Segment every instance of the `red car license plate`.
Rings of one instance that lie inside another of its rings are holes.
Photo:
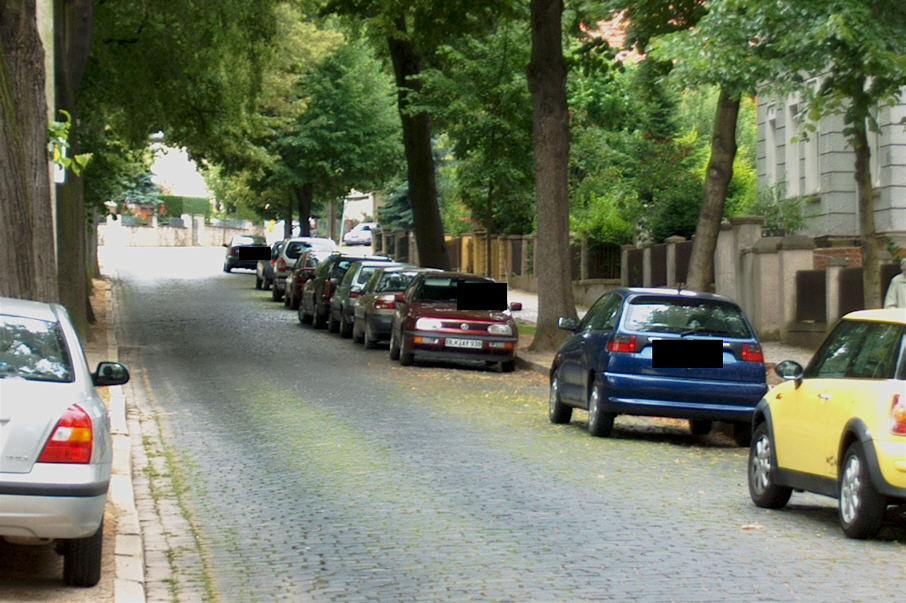
[[[446,338],[445,343],[446,347],[455,347],[462,348],[481,349],[482,347],[482,340],[473,339]]]

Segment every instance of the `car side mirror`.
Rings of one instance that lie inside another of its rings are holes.
[[[797,387],[801,382],[804,370],[800,364],[792,360],[785,360],[775,365],[774,370],[775,374],[786,381],[795,381]]]
[[[523,306],[521,302],[511,302],[509,305],[509,310],[512,311],[510,312],[521,311]]]
[[[95,372],[91,377],[95,386],[108,386],[121,385],[127,383],[130,378],[129,372],[125,366],[118,362],[112,362],[104,361],[99,363]]]
[[[559,317],[557,325],[559,329],[575,332],[577,328],[578,324],[578,320],[574,318],[563,317]]]

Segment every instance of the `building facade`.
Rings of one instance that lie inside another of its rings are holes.
[[[859,236],[859,223],[856,182],[854,176],[855,154],[844,133],[843,115],[822,118],[814,131],[809,131],[804,113],[805,104],[800,97],[792,96],[785,100],[767,97],[759,99],[757,107],[758,129],[757,172],[760,187],[773,188],[781,199],[802,198],[807,225],[804,234],[833,243],[847,244]],[[875,226],[883,250],[889,237],[898,247],[906,247],[906,124],[906,88],[897,105],[880,107],[874,115],[881,131],[868,134],[871,156],[871,176],[875,194]]]

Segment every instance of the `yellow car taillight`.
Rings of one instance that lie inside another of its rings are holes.
[[[899,394],[895,394],[893,400],[890,412],[890,432],[897,435],[906,435],[906,397]]]

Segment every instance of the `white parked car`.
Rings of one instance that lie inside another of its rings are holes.
[[[64,556],[63,578],[68,585],[94,586],[100,579],[104,513],[113,455],[108,412],[94,386],[121,385],[129,380],[129,373],[121,363],[101,362],[94,373],[90,372],[80,341],[65,309],[61,305],[9,298],[0,298],[0,536],[14,544],[57,544],[57,551]]]
[[[343,243],[347,245],[372,245],[372,233],[379,228],[378,224],[374,222],[365,222],[356,225],[343,236]]]

